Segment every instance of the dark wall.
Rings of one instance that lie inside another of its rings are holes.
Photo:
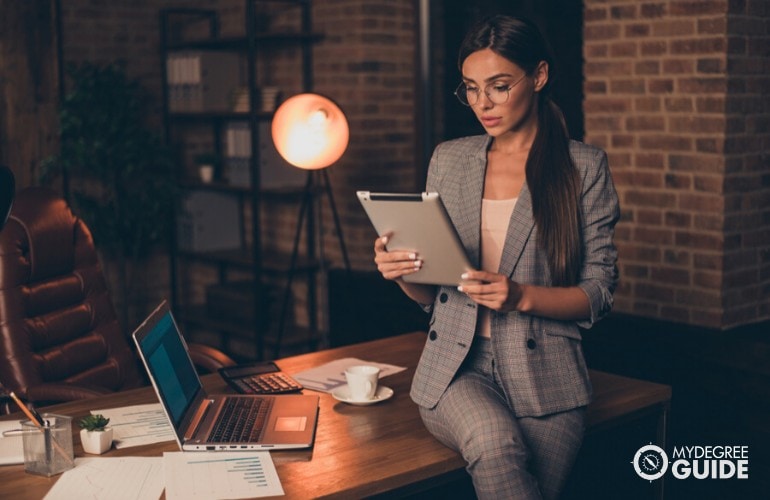
[[[554,51],[556,69],[551,72],[554,86],[554,98],[564,111],[571,137],[582,141],[584,133],[582,102],[583,98],[582,19],[582,3],[574,0],[521,0],[517,1],[491,0],[468,2],[451,0],[444,3],[443,9],[444,35],[443,46],[445,67],[435,73],[445,75],[445,81],[441,84],[444,95],[445,139],[483,133],[483,129],[469,110],[458,102],[453,94],[454,89],[461,79],[457,64],[457,54],[464,35],[476,20],[488,15],[497,14],[520,15],[528,17],[537,23]]]

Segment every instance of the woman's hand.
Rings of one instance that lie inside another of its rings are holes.
[[[469,280],[458,287],[459,291],[466,293],[473,301],[492,310],[505,313],[517,310],[523,294],[522,286],[511,280],[506,276],[485,271],[468,271],[462,275],[463,280]]]
[[[422,261],[418,259],[415,252],[407,250],[399,250],[387,251],[386,246],[389,239],[389,235],[385,235],[376,239],[374,243],[375,262],[379,271],[385,279],[392,280],[398,280],[405,275],[411,274],[419,271],[422,265]]]

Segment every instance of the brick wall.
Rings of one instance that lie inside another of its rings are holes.
[[[355,194],[356,190],[413,190],[416,177],[415,126],[416,2],[408,0],[388,1],[333,0],[314,2],[314,27],[326,35],[315,51],[315,90],[334,99],[346,113],[350,126],[350,145],[340,162],[329,169],[336,204],[340,212],[344,234],[353,268],[373,268],[373,243],[376,234],[366,218]],[[325,226],[328,230],[325,240],[332,256],[340,263],[337,243],[331,233],[332,223],[327,210]]]
[[[585,141],[606,148],[621,201],[623,217],[617,228],[616,240],[620,253],[621,284],[616,295],[616,311],[720,329],[770,318],[770,194],[768,78],[768,25],[770,5],[767,1],[663,1],[585,0]]]
[[[313,48],[313,90],[334,99],[347,115],[351,130],[349,147],[342,159],[328,170],[351,262],[354,268],[372,268],[372,242],[376,235],[366,219],[355,195],[357,189],[388,190],[415,190],[416,169],[414,111],[416,10],[412,0],[325,0],[312,2],[313,30],[324,36]],[[123,61],[130,77],[138,78],[151,93],[155,124],[160,126],[160,75],[158,10],[171,7],[195,7],[218,9],[223,36],[243,34],[244,0],[120,0],[113,2],[74,0],[62,4],[63,43],[65,63]],[[302,89],[298,74],[299,50],[280,47],[258,66],[258,77],[263,84],[281,86],[286,98]],[[263,224],[268,230],[263,237],[267,246],[284,250],[290,249],[298,215],[298,203],[295,199],[264,205]],[[141,299],[134,298],[137,320],[150,305],[168,294],[168,261],[159,256],[149,267],[155,277],[140,291]],[[326,254],[334,267],[343,264],[328,203],[322,199],[323,226]],[[183,289],[193,299],[202,300],[204,284],[212,281],[212,274],[200,266],[192,266],[194,278],[185,282]],[[284,26],[297,25],[296,8],[290,11],[280,2],[272,2],[270,24]],[[251,214],[245,213],[247,224]]]
[[[770,208],[768,88],[768,2],[764,0],[659,1],[585,0],[585,140],[608,149],[624,216],[616,231],[620,255],[621,281],[617,294],[617,311],[708,327],[723,328],[770,318]],[[325,36],[314,48],[314,90],[333,98],[347,114],[351,127],[351,144],[342,159],[329,170],[353,268],[372,269],[371,242],[374,235],[353,194],[357,189],[413,190],[416,186],[414,70],[416,21],[415,2],[408,0],[326,0],[313,2],[313,28]],[[158,9],[177,6],[218,8],[226,34],[242,29],[242,0],[156,0],[103,2],[76,0],[62,3],[65,62],[126,60],[127,70],[155,94],[154,107],[159,110]],[[298,215],[291,203],[289,209],[265,209],[266,223],[277,229],[272,239],[285,245]],[[259,71],[280,83],[297,56],[287,51]],[[328,207],[324,205],[325,246],[334,266],[342,263]],[[160,282],[145,296],[167,295],[167,284]],[[165,261],[159,259],[157,275],[165,276]],[[279,15],[276,22],[290,22]]]

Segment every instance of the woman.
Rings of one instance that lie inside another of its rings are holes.
[[[481,268],[464,274],[461,287],[435,287],[404,282],[403,276],[420,271],[421,257],[409,249],[386,249],[388,234],[375,240],[375,261],[384,278],[396,281],[407,295],[432,312],[429,334],[413,381],[411,397],[418,404],[425,427],[443,443],[463,454],[479,498],[556,498],[563,487],[583,439],[585,408],[592,395],[577,326],[588,327],[611,310],[617,277],[617,253],[612,240],[620,209],[604,151],[569,139],[559,110],[549,97],[552,61],[542,36],[529,20],[497,15],[481,22],[468,33],[460,49],[459,64],[463,80],[455,93],[474,112],[487,134],[450,141],[437,146],[430,163],[426,190],[439,192],[471,259]]]

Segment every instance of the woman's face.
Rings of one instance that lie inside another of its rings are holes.
[[[463,61],[462,68],[463,80],[468,91],[469,103],[478,94],[478,100],[470,106],[489,135],[496,137],[511,131],[519,131],[538,126],[536,108],[538,93],[547,82],[548,74],[548,65],[543,60],[532,75],[526,75],[525,71],[516,64],[487,48],[472,53]]]

